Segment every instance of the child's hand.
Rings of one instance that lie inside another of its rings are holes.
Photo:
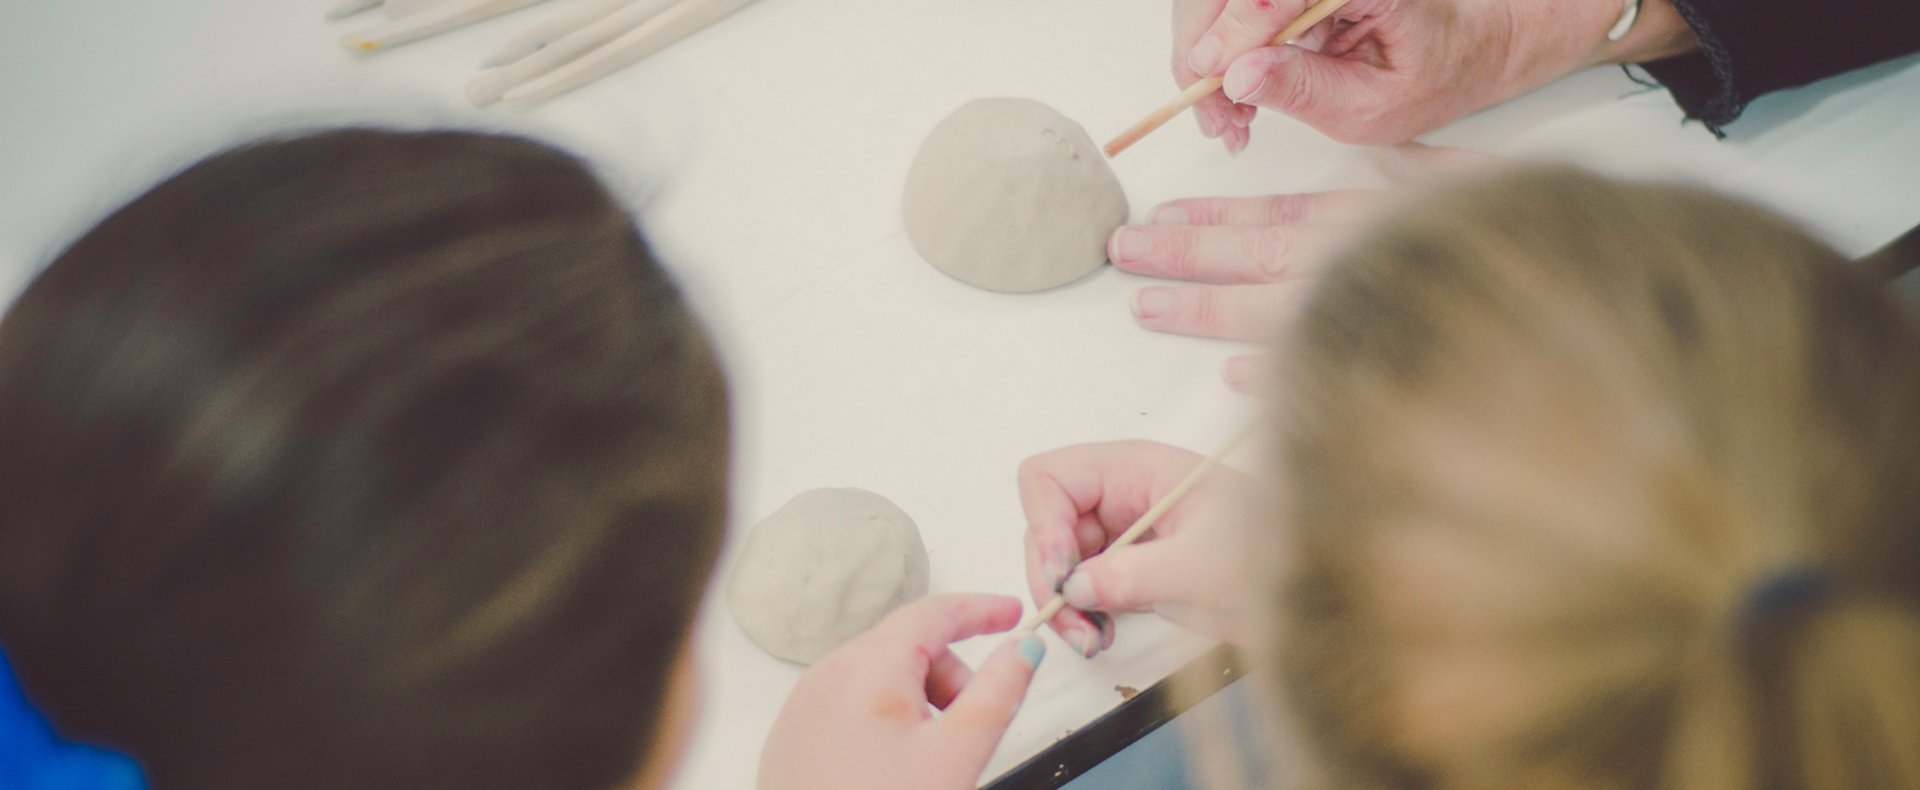
[[[1017,624],[1023,609],[1016,598],[987,595],[939,595],[907,604],[812,667],[795,687],[768,738],[762,753],[758,785],[764,790],[973,789],[988,760],[1021,703],[1045,645],[1035,636],[995,649],[976,674],[948,649],[949,643],[977,635],[1007,631]],[[936,717],[929,706],[945,711]]]
[[[1113,620],[1103,612],[1154,610],[1192,628],[1232,641],[1241,636],[1235,596],[1243,592],[1233,525],[1243,501],[1244,476],[1223,466],[1202,480],[1172,509],[1159,519],[1146,540],[1107,553],[1106,546],[1204,460],[1195,453],[1153,442],[1127,441],[1068,447],[1028,459],[1020,468],[1018,482],[1029,529],[1026,538],[1028,578],[1035,601],[1043,604],[1061,590],[1069,605],[1049,623],[1067,643],[1089,657],[1113,644]]]

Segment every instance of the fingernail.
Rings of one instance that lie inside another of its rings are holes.
[[[1237,357],[1228,360],[1223,371],[1223,378],[1228,384],[1236,389],[1246,389],[1248,384],[1253,380],[1255,373],[1255,365],[1251,360]]]
[[[1062,635],[1063,641],[1083,657],[1089,657],[1095,652],[1091,647],[1096,635],[1086,630],[1077,628],[1067,633]]]
[[[1099,638],[1099,650],[1109,649],[1113,646],[1117,631],[1112,617],[1104,613],[1093,612],[1088,614],[1089,620],[1095,624]]]
[[[1206,76],[1211,76],[1219,65],[1223,45],[1219,38],[1213,35],[1208,35],[1199,41],[1190,52],[1189,65],[1196,73]]]
[[[1069,576],[1061,591],[1062,596],[1066,599],[1068,605],[1076,609],[1089,610],[1098,608],[1098,601],[1095,595],[1090,578],[1085,574],[1076,574]]]
[[[1132,311],[1137,319],[1151,319],[1160,317],[1169,311],[1172,305],[1173,297],[1163,288],[1143,288],[1135,294],[1132,304]]]
[[[1028,664],[1031,669],[1037,669],[1045,655],[1046,649],[1044,642],[1036,634],[1028,634],[1021,639],[1018,644],[1018,651],[1022,659]]]
[[[1268,76],[1265,70],[1249,74],[1245,71],[1229,71],[1223,82],[1223,90],[1228,98],[1237,103],[1245,103],[1258,96],[1266,90],[1268,83]]]
[[[1111,254],[1115,261],[1133,261],[1147,256],[1151,248],[1151,240],[1145,231],[1127,227],[1123,227],[1114,233]]]
[[[1186,208],[1178,205],[1169,204],[1155,208],[1150,217],[1150,223],[1157,225],[1180,225],[1189,224],[1189,214]]]

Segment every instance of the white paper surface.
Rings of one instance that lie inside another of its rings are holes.
[[[526,26],[573,3],[561,0],[363,60],[342,54],[334,40],[375,18],[324,22],[324,0],[178,0],[166,3],[21,0],[0,6],[0,299],[8,300],[71,237],[152,181],[219,147],[275,130],[359,121],[531,131],[587,154],[637,207],[650,239],[707,318],[725,353],[738,407],[733,537],[798,491],[819,486],[862,486],[890,496],[920,522],[932,557],[933,590],[1022,593],[1021,520],[1012,477],[1021,458],[1068,443],[1142,436],[1206,451],[1236,428],[1250,406],[1219,384],[1218,366],[1240,346],[1148,333],[1133,326],[1125,303],[1141,279],[1109,269],[1055,292],[1017,297],[976,292],[937,273],[917,258],[899,229],[898,192],[913,152],[930,126],[966,99],[1020,95],[1052,103],[1102,141],[1169,97],[1166,1],[1034,0],[767,0],[638,66],[526,113],[466,109],[460,89],[481,58]],[[1615,68],[1584,73],[1424,138],[1511,156],[1554,155],[1615,173],[1699,179],[1796,215],[1848,253],[1865,253],[1920,220],[1920,61],[1909,58],[1761,100],[1723,141],[1687,125],[1664,91],[1642,93]],[[1115,162],[1137,218],[1163,199],[1378,185],[1361,154],[1281,117],[1258,121],[1251,149],[1235,160],[1178,118]],[[752,647],[713,597],[698,633],[706,702],[678,787],[750,788],[761,740],[798,672]],[[1088,663],[1057,642],[988,774],[997,774],[1119,703],[1115,683],[1144,688],[1206,646],[1151,616],[1123,619],[1119,647]],[[978,639],[958,651],[974,660],[994,643]]]

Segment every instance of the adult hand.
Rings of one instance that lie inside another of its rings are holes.
[[[1089,657],[1111,646],[1115,637],[1111,612],[1154,610],[1189,627],[1232,641],[1242,633],[1236,596],[1243,591],[1233,536],[1246,481],[1238,472],[1222,467],[1201,481],[1154,525],[1151,539],[1109,551],[1109,545],[1204,459],[1189,451],[1142,440],[1073,446],[1035,456],[1022,463],[1018,476],[1022,504],[1029,526],[1026,538],[1028,581],[1036,603],[1045,604],[1060,590],[1069,605],[1049,623],[1069,645]]]
[[[1193,285],[1144,287],[1135,293],[1130,307],[1139,325],[1161,332],[1242,341],[1269,341],[1304,296],[1307,282],[1322,266],[1328,248],[1379,194],[1373,191],[1349,191],[1247,198],[1208,198],[1175,200],[1158,206],[1148,214],[1148,224],[1122,226],[1110,237],[1109,256],[1117,268],[1137,274],[1198,283]],[[1247,389],[1255,378],[1250,356],[1231,361],[1224,376],[1235,389]]]
[[[1137,322],[1145,328],[1177,334],[1244,341],[1269,341],[1303,298],[1312,279],[1344,237],[1388,193],[1356,190],[1246,198],[1195,198],[1170,201],[1149,211],[1147,224],[1122,226],[1109,239],[1109,257],[1119,269],[1143,275],[1200,283],[1195,285],[1145,287],[1136,292],[1130,306]],[[1476,151],[1409,144],[1372,150],[1374,162],[1392,182],[1409,182],[1493,165],[1499,160]],[[1262,377],[1257,355],[1232,358],[1222,375],[1234,389],[1250,390]]]
[[[764,790],[887,790],[912,787],[933,790],[971,790],[1021,703],[1045,645],[1035,636],[997,648],[975,673],[950,651],[948,644],[977,635],[1007,631],[1017,624],[1023,611],[1017,598],[987,595],[939,595],[908,603],[813,666],[793,690],[763,748],[758,785]]]
[[[1206,76],[1223,76],[1223,89],[1195,105],[1197,119],[1205,135],[1222,139],[1232,153],[1245,148],[1255,106],[1286,113],[1339,141],[1369,145],[1403,142],[1467,114],[1517,96],[1581,68],[1611,62],[1638,62],[1681,54],[1699,47],[1691,31],[1668,0],[1646,0],[1630,33],[1620,41],[1607,41],[1607,33],[1622,16],[1622,0],[1353,0],[1289,45],[1273,46],[1271,40],[1306,8],[1304,0],[1173,0],[1173,73],[1182,88]]]

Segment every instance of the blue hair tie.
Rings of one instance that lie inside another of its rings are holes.
[[[4,654],[0,650],[0,786],[22,790],[145,790],[145,781],[138,764],[128,756],[93,746],[63,740],[24,695]]]
[[[1749,646],[1754,645],[1778,624],[1823,604],[1832,596],[1834,585],[1831,575],[1817,567],[1795,566],[1777,570],[1748,591],[1739,614],[1740,635]]]

